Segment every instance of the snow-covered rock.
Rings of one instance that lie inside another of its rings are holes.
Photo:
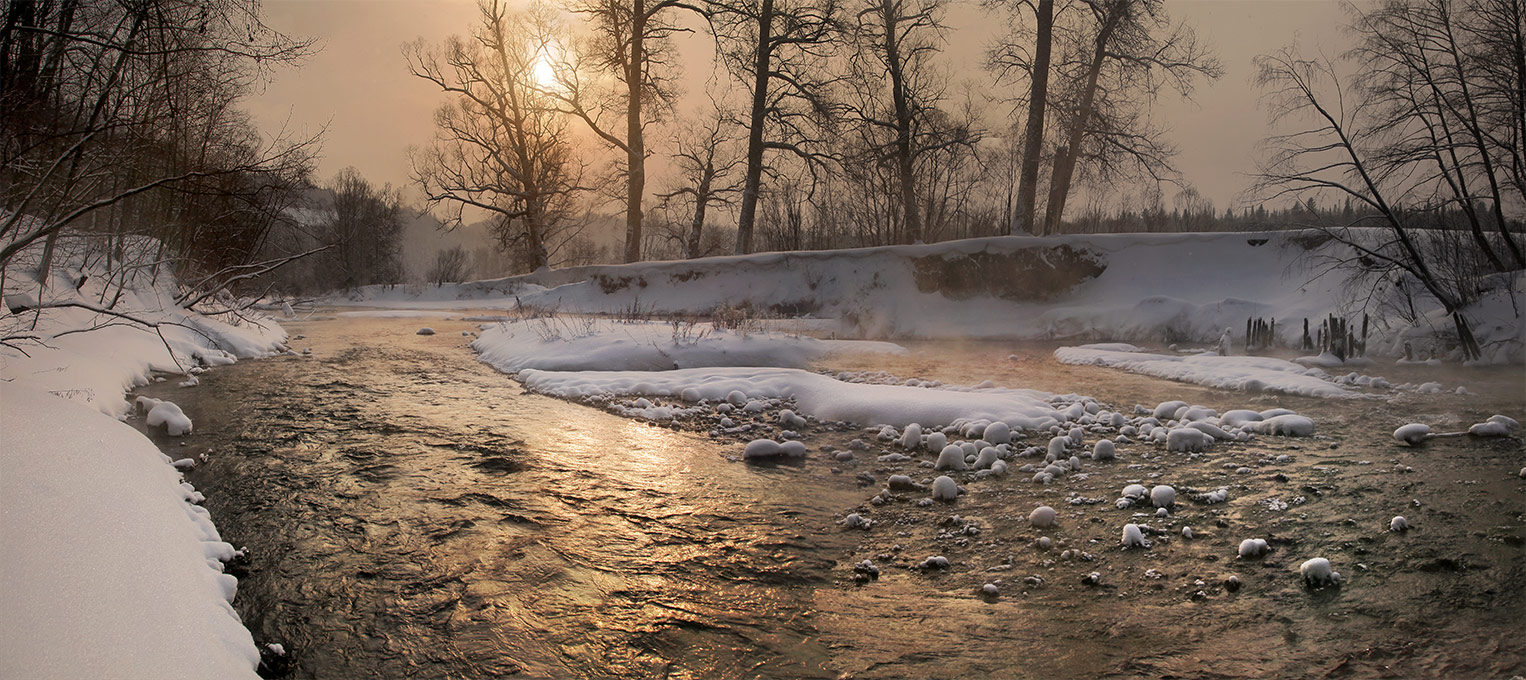
[[[1166,485],[1157,485],[1150,490],[1150,498],[1153,505],[1158,508],[1166,508],[1174,504],[1176,493],[1173,487]]]
[[[146,413],[145,420],[146,424],[151,427],[164,427],[169,436],[182,436],[191,432],[193,424],[190,418],[186,416],[180,407],[172,402],[141,396],[135,401],[138,408]]]
[[[787,408],[780,411],[778,420],[779,424],[787,428],[794,429],[798,429],[806,425],[806,420]]]
[[[1468,431],[1470,435],[1481,437],[1501,437],[1508,436],[1511,430],[1505,423],[1496,421],[1486,421],[1470,426]]]
[[[935,470],[964,470],[968,467],[965,461],[965,453],[963,448],[957,445],[950,444],[942,449],[934,466]]]
[[[930,556],[926,558],[919,564],[919,568],[923,570],[941,569],[945,569],[949,568],[950,564],[949,560],[945,556]]]
[[[1306,437],[1313,436],[1317,427],[1313,420],[1307,417],[1292,413],[1285,413],[1269,417],[1259,421],[1246,423],[1244,427],[1249,431],[1260,434],[1283,436]]]
[[[1241,558],[1249,558],[1258,557],[1269,551],[1269,546],[1266,540],[1257,538],[1255,539],[1246,539],[1241,542],[1238,549],[1238,553]]]
[[[1306,585],[1313,587],[1319,587],[1329,585],[1340,585],[1342,578],[1338,572],[1334,572],[1331,565],[1327,558],[1314,558],[1304,562],[1300,566],[1300,573]]]
[[[1123,526],[1121,543],[1124,548],[1130,548],[1135,547],[1148,548],[1149,544],[1144,537],[1140,527],[1136,524],[1132,523],[1128,523]]]
[[[991,468],[995,463],[999,461],[999,451],[994,447],[989,446],[982,448],[972,466],[975,470],[981,470]]]
[[[956,500],[959,492],[958,486],[953,479],[947,476],[940,476],[933,481],[931,496],[933,500],[950,502]]]
[[[1115,455],[1116,449],[1113,441],[1104,439],[1095,443],[1092,454],[1092,460],[1097,461],[1107,461],[1115,459]]]
[[[1508,432],[1513,432],[1521,427],[1519,422],[1514,419],[1503,415],[1497,414],[1489,417],[1486,421],[1500,424],[1504,426]]]
[[[861,516],[857,513],[850,513],[840,522],[846,529],[868,529],[873,524],[870,520]]]
[[[1057,517],[1057,513],[1052,507],[1045,505],[1041,505],[1033,510],[1028,517],[1031,526],[1042,528],[1052,527],[1055,523]]]
[[[1011,431],[1009,426],[1003,422],[998,421],[990,423],[984,429],[980,438],[994,445],[1009,443],[1011,440]]]
[[[765,460],[781,458],[803,458],[808,454],[804,443],[797,441],[778,442],[770,439],[758,439],[748,443],[744,449],[743,460]]]
[[[1202,431],[1188,427],[1182,427],[1170,431],[1167,435],[1167,451],[1192,453],[1206,451],[1214,441],[1214,437]]]
[[[1419,423],[1410,423],[1397,428],[1392,435],[1396,442],[1409,446],[1416,446],[1423,442],[1431,437],[1431,429],[1428,425]]]
[[[902,447],[910,450],[918,448],[922,442],[922,430],[919,424],[915,423],[910,423],[903,431],[899,442]]]

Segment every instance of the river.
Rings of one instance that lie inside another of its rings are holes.
[[[1511,675],[1526,661],[1518,630],[1526,585],[1526,496],[1513,472],[1524,463],[1518,439],[1399,450],[1382,440],[1398,419],[1415,418],[1446,425],[1526,406],[1517,376],[1480,371],[1459,373],[1480,396],[1327,403],[1312,399],[1248,397],[1088,367],[1057,367],[1040,346],[1010,357],[1002,343],[922,343],[907,358],[841,358],[835,368],[884,369],[903,375],[1087,393],[1121,404],[1180,398],[1220,408],[1291,406],[1321,422],[1321,440],[1268,440],[1186,460],[1136,458],[1053,488],[1011,481],[974,483],[955,506],[922,507],[907,493],[881,508],[866,502],[880,487],[858,484],[856,473],[926,475],[915,466],[841,465],[818,453],[798,466],[764,467],[737,462],[741,444],[615,416],[589,407],[531,394],[478,361],[467,345],[476,324],[451,319],[326,317],[284,324],[312,354],[245,362],[207,372],[195,389],[157,383],[141,392],[177,401],[196,422],[196,434],[178,441],[154,436],[175,457],[208,456],[190,475],[227,541],[249,548],[235,605],[258,642],[279,642],[290,651],[291,678],[557,678],[1242,677],[1250,675],[1376,677]],[[1184,507],[1162,529],[1192,522],[1201,538],[1161,542],[1149,552],[1117,550],[1117,528],[1129,515],[1109,503],[1122,484],[1160,473],[1184,489],[1231,485],[1234,500],[1224,506]],[[1299,559],[1323,553],[1348,573],[1346,587],[1310,594],[1295,583]],[[1026,513],[1040,501],[1063,509],[1054,551],[1036,551]],[[1274,556],[1251,564],[1235,560],[1232,545],[1250,534],[1273,538]],[[813,451],[866,435],[818,429],[807,434]],[[863,586],[853,584],[851,564],[873,558],[885,575]],[[876,519],[871,532],[848,531],[835,524],[849,510]],[[931,553],[947,555],[955,566],[943,574],[910,568]],[[1388,517],[1403,512],[1418,526],[1405,537],[1383,532]],[[983,531],[975,536],[949,531],[952,511]],[[1103,505],[1067,507],[1065,496],[1105,496]],[[1081,584],[1078,577],[1094,569],[1106,574],[1100,588]],[[1000,598],[978,597],[981,584],[1000,582]],[[1231,573],[1246,581],[1234,594],[1219,585]],[[1276,511],[1269,501],[1297,499],[1303,506]],[[1273,467],[1266,458],[1288,452],[1295,462]],[[1256,477],[1235,477],[1234,467],[1255,465]]]

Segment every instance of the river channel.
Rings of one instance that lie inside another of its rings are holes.
[[[804,464],[769,467],[739,463],[740,442],[704,437],[705,423],[665,428],[527,392],[479,361],[467,346],[477,323],[439,318],[324,316],[283,324],[308,353],[212,369],[194,389],[161,382],[139,391],[178,402],[196,422],[196,433],[179,441],[153,435],[171,457],[207,457],[189,474],[227,541],[248,549],[235,605],[258,642],[280,643],[290,652],[289,678],[679,678],[1510,677],[1526,664],[1518,623],[1526,619],[1526,494],[1514,471],[1526,462],[1518,440],[1439,442],[1427,449],[1395,449],[1385,434],[1405,418],[1454,429],[1494,412],[1524,415],[1520,375],[1479,370],[1446,377],[1482,394],[1341,402],[1233,394],[1089,367],[1058,367],[1041,347],[1008,357],[1005,344],[915,344],[907,358],[841,357],[834,368],[875,369],[966,384],[994,378],[999,384],[1088,393],[1119,405],[1180,398],[1221,409],[1290,406],[1320,421],[1319,440],[1267,439],[1180,461],[1139,449],[1055,487],[1030,485],[1023,476],[967,482],[970,493],[951,507],[903,494],[882,506],[868,503],[888,474],[927,475],[917,464],[840,463],[820,451],[869,434],[813,426],[805,433],[813,454]],[[1169,519],[1135,518],[1110,503],[1124,484],[1158,477],[1184,490],[1230,488],[1227,505],[1182,504]],[[1315,554],[1327,556],[1348,574],[1343,588],[1310,593],[1297,584],[1297,562]],[[1042,502],[1062,509],[1053,551],[1038,551],[1026,513]],[[1148,552],[1119,550],[1117,528],[1127,521],[1150,522],[1162,532]],[[1273,539],[1271,558],[1237,561],[1233,545],[1248,535]],[[882,578],[856,586],[850,566],[866,558],[880,564]],[[946,554],[954,568],[937,574],[914,569],[923,556]],[[837,522],[849,511],[874,519],[871,531],[846,530]],[[1403,512],[1417,527],[1405,536],[1385,532],[1388,518]],[[1199,531],[1194,541],[1168,539],[1188,523]],[[987,581],[1001,585],[1000,598],[978,596]],[[1094,569],[1105,576],[1095,588],[1080,579]],[[1221,585],[1232,574],[1246,585],[1233,593]],[[1101,505],[1066,504],[1094,495]]]

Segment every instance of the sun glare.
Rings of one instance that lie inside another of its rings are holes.
[[[557,85],[557,78],[556,73],[549,56],[546,52],[542,51],[537,57],[532,67],[532,76],[535,82],[539,87],[548,89],[553,88]]]

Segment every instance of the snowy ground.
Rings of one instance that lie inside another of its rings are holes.
[[[1241,347],[1247,318],[1276,318],[1278,342],[1295,347],[1301,338],[1303,318],[1317,322],[1332,313],[1360,320],[1358,293],[1338,273],[1318,276],[1300,258],[1312,249],[1333,247],[1302,231],[1265,233],[1143,234],[987,238],[913,246],[761,254],[700,260],[570,268],[496,280],[418,287],[368,287],[335,303],[415,309],[522,308],[613,314],[629,311],[702,315],[733,306],[784,317],[807,315],[832,322],[820,331],[841,336],[880,338],[984,338],[1138,342],[1160,345],[1181,342],[1213,343],[1229,328],[1236,347]],[[1468,312],[1488,363],[1526,361],[1518,304],[1526,293],[1526,274],[1495,279],[1495,288]],[[1407,340],[1418,354],[1448,354],[1434,342],[1451,332],[1448,320],[1419,299],[1421,318],[1412,324],[1375,314],[1370,347],[1374,355],[1397,356]]]
[[[0,677],[50,677],[219,678],[252,677],[260,655],[229,603],[236,589],[236,579],[223,573],[223,562],[234,557],[233,547],[221,541],[207,513],[196,505],[202,498],[145,436],[121,422],[134,408],[123,398],[128,390],[153,380],[156,372],[179,374],[175,381],[193,390],[199,373],[237,360],[282,351],[286,334],[276,323],[260,316],[212,318],[175,306],[176,288],[169,276],[140,270],[119,292],[106,272],[71,260],[50,279],[42,303],[79,306],[0,314],[0,336],[27,336],[0,348],[0,486],[0,558],[0,639]],[[37,308],[37,282],[16,272],[5,279],[7,308]],[[177,432],[193,426],[173,403],[147,404],[146,418]],[[112,310],[158,326],[151,328],[94,310],[113,301]]]
[[[1097,346],[1062,347],[1055,352],[1055,359],[1065,364],[1105,366],[1177,381],[1254,394],[1269,392],[1328,398],[1352,398],[1360,395],[1331,381],[1324,371],[1275,358],[1246,356],[1221,356],[1212,352],[1188,355],[1166,355]]]
[[[8,384],[0,392],[0,410],[4,415],[5,441],[0,459],[0,516],[4,517],[0,545],[0,639],[0,676],[11,678],[250,678],[260,659],[254,643],[230,604],[238,586],[235,578],[222,572],[223,561],[234,557],[234,547],[221,540],[207,513],[195,504],[200,499],[161,452],[136,430],[91,408],[34,389]]]
[[[707,322],[619,322],[589,317],[560,316],[506,321],[486,326],[473,346],[485,361],[502,371],[512,373],[527,369],[562,371],[597,370],[665,370],[679,368],[726,366],[776,366],[803,367],[832,352],[845,351],[900,353],[905,350],[888,342],[822,340],[813,337],[772,332],[745,332],[715,326]]]

